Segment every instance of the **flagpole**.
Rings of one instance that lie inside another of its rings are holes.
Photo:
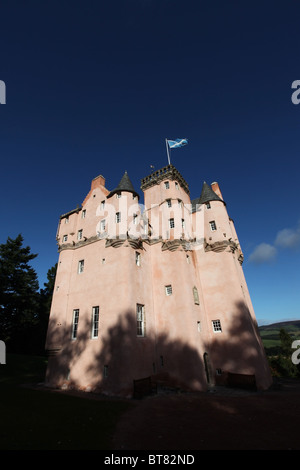
[[[170,158],[168,144],[167,139],[165,139],[166,141],[166,146],[168,159],[168,163],[170,166]]]

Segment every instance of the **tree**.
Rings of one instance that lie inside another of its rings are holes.
[[[0,339],[4,341],[9,345],[10,349],[16,352],[24,347],[24,343],[29,340],[28,335],[28,330],[38,322],[39,299],[39,294],[38,290],[39,286],[36,272],[29,263],[36,258],[37,254],[32,254],[29,246],[24,247],[23,244],[24,239],[20,233],[15,239],[8,238],[6,243],[0,245]]]
[[[45,343],[48,325],[50,312],[53,293],[56,275],[57,267],[57,263],[47,271],[47,281],[44,285],[44,289],[40,289],[39,312],[39,320],[37,325],[35,329],[35,337],[36,339],[35,350],[37,354],[44,354],[45,350]]]

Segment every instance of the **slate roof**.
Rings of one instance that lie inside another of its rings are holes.
[[[127,171],[125,171],[125,172],[117,187],[113,190],[111,191],[107,197],[108,198],[112,197],[115,194],[119,192],[124,191],[132,193],[133,195],[138,197],[139,200],[139,195],[135,190],[131,181],[127,173]]]
[[[225,205],[225,202],[212,190],[211,186],[204,182],[202,187],[202,191],[200,197],[191,201],[192,203],[192,212],[195,212],[197,209],[197,205],[204,204],[214,200],[223,202]]]

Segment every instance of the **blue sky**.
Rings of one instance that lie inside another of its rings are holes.
[[[59,216],[81,204],[90,188],[90,181],[101,173],[106,179],[106,188],[114,189],[126,169],[136,189],[140,192],[140,180],[151,172],[150,164],[159,169],[167,164],[165,139],[188,138],[190,143],[183,148],[172,151],[172,162],[189,184],[192,198],[199,197],[203,182],[218,181],[230,216],[234,221],[244,254],[244,271],[259,324],[300,318],[299,260],[300,246],[299,176],[300,134],[300,107],[292,102],[292,83],[300,78],[300,3],[294,0],[272,1],[133,0],[87,1],[9,1],[1,2],[0,59],[0,79],[6,84],[6,104],[0,106],[0,192],[2,204],[0,244],[22,232],[25,242],[38,256],[34,263],[42,288],[48,270],[57,260],[56,232]]]

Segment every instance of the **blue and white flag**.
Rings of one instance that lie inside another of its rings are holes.
[[[168,144],[170,148],[178,148],[183,146],[187,144],[188,144],[188,139],[177,139],[175,140],[167,140]]]

